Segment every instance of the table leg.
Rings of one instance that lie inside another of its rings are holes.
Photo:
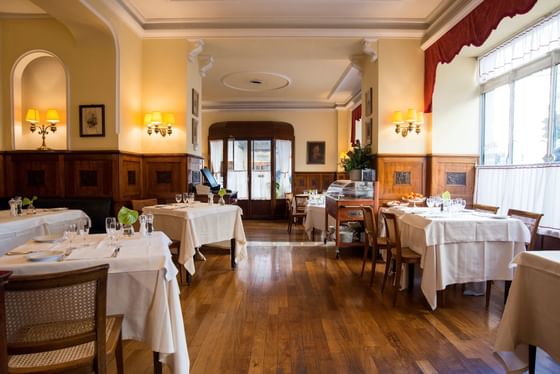
[[[236,268],[235,258],[236,254],[236,242],[235,238],[234,238],[230,240],[230,254],[231,268],[234,269]]]
[[[162,365],[160,361],[159,360],[159,352],[155,352],[154,350],[153,355],[153,366],[154,374],[162,374]]]
[[[533,374],[535,373],[536,359],[536,346],[532,345],[530,345],[528,346],[529,352],[529,374]]]
[[[509,292],[511,285],[512,281],[505,280],[504,297],[504,305],[506,304],[509,293]]]
[[[413,292],[414,280],[414,265],[415,264],[412,263],[408,264],[408,292],[411,293]]]

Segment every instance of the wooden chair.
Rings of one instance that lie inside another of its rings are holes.
[[[172,239],[169,248],[172,256],[172,260],[177,268],[179,269],[179,282],[181,286],[183,283],[183,279],[185,272],[184,268],[178,261],[181,242],[182,241],[178,240]],[[144,207],[156,205],[158,204],[157,198],[146,198],[148,199],[135,200],[131,200],[132,208],[137,211],[141,214]],[[136,222],[134,227],[136,232],[139,230],[139,224],[140,223]],[[185,278],[189,281],[188,275]]]
[[[123,373],[123,362],[121,334],[122,316],[106,316],[106,296],[108,264],[67,272],[11,277],[5,288],[5,312],[8,361],[8,372],[13,373],[92,373],[107,373],[107,356],[115,355],[118,373]]]
[[[292,225],[296,223],[302,223],[306,216],[306,208],[308,199],[308,195],[292,195],[292,198],[288,204],[288,233],[291,233]]]
[[[409,277],[413,278],[413,265],[420,262],[421,256],[407,247],[401,247],[400,235],[397,223],[397,219],[395,215],[391,213],[387,213],[383,212],[382,214],[385,221],[387,234],[387,247],[388,245],[386,265],[381,291],[383,293],[392,260],[395,260],[395,291],[393,299],[393,306],[396,306],[397,297],[400,283],[402,264],[409,264]],[[409,282],[409,286],[412,286],[413,282]]]
[[[497,214],[499,207],[492,206],[488,205],[478,204],[473,204],[472,207],[473,210],[481,212],[487,212],[495,214]]]
[[[11,271],[0,271],[0,374],[8,374],[8,364],[7,345],[7,341],[5,333],[6,332],[5,309],[5,293],[4,289],[5,285],[12,273]]]
[[[513,218],[521,220],[528,228],[531,234],[530,242],[527,245],[527,250],[530,251],[535,249],[537,237],[537,232],[540,221],[543,216],[543,214],[536,213],[518,210],[516,209],[509,209],[507,215]],[[486,309],[488,309],[490,301],[492,280],[488,280],[486,286]],[[504,305],[509,293],[509,288],[511,284],[511,281],[506,281],[505,285],[504,296]]]
[[[370,286],[373,284],[375,269],[380,249],[387,249],[387,239],[383,237],[379,237],[377,234],[377,223],[375,211],[372,206],[363,206],[362,208],[366,241],[364,245],[363,261],[360,275],[362,278],[370,246],[372,249],[372,273],[370,279]]]

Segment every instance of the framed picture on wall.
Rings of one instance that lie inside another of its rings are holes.
[[[93,104],[91,105],[80,105],[79,108],[80,133],[80,137],[104,137],[105,135],[104,105],[100,104]]]
[[[198,119],[192,118],[192,144],[196,147],[198,144]]]
[[[365,103],[365,116],[370,116],[372,113],[372,89],[371,87],[368,89],[366,89],[364,101]]]
[[[193,88],[192,91],[192,114],[197,117],[198,117],[199,113],[199,94],[197,90]]]
[[[307,164],[325,164],[325,152],[326,146],[324,141],[308,141],[307,144]]]
[[[365,124],[366,129],[365,130],[366,134],[366,138],[365,145],[372,144],[372,119],[371,117],[366,119]]]

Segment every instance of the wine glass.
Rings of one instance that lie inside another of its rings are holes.
[[[89,219],[84,219],[80,221],[80,228],[79,232],[82,237],[84,242],[87,240],[87,235],[89,235],[90,227],[90,223]]]
[[[120,239],[123,237],[124,229],[124,225],[121,223],[117,221],[115,225],[115,230],[116,244],[118,244]]]
[[[435,199],[431,196],[426,199],[426,203],[428,208],[433,208],[435,205]]]
[[[183,202],[186,204],[188,204],[188,194],[189,193],[185,192],[181,195],[183,196]]]
[[[73,240],[78,232],[78,225],[74,223],[67,225],[65,231],[65,236],[66,238],[69,242],[70,248],[72,245]]]
[[[193,204],[195,201],[195,195],[194,193],[190,193],[188,194],[189,200],[189,204]]]
[[[106,232],[109,237],[111,243],[113,242],[115,234],[116,228],[116,218],[114,217],[107,217],[105,221]]]
[[[177,193],[175,196],[176,203],[179,203],[177,204],[181,203],[182,199],[182,195],[181,193]]]

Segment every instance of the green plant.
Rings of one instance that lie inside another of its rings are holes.
[[[225,188],[220,188],[219,192],[218,190],[218,195],[221,197],[225,196],[225,195],[227,192]]]
[[[31,199],[24,197],[22,201],[22,206],[26,206],[31,204],[32,205],[34,201],[38,199],[38,197],[37,196],[33,196]]]
[[[362,147],[360,143],[358,143],[352,147],[352,149],[347,152],[345,157],[341,159],[341,164],[346,172],[355,169],[365,169],[369,167],[373,156],[371,153],[371,146],[369,145]]]
[[[137,221],[138,217],[138,212],[135,210],[129,209],[123,206],[119,211],[117,216],[119,223],[127,225],[132,225]]]

